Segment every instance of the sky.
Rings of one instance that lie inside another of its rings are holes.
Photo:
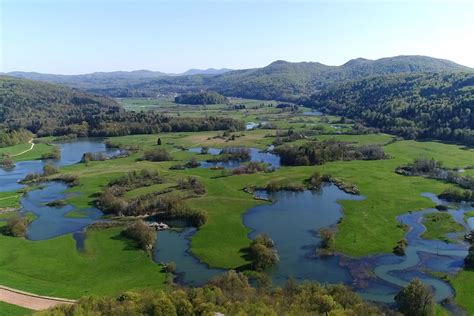
[[[238,69],[262,67],[276,60],[298,61],[315,61],[330,65],[340,65],[351,59],[361,57],[372,59],[400,55],[424,55],[451,60],[474,68],[474,1],[450,0],[413,0],[387,1],[383,0],[283,1],[258,0],[238,1],[226,0],[217,1],[88,0],[0,0],[0,72],[23,71],[64,74],[76,74],[107,71],[146,69],[171,73],[179,73],[191,68],[225,68]]]

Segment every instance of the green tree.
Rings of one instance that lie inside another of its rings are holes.
[[[431,289],[425,285],[418,279],[414,279],[394,297],[397,304],[400,312],[407,316],[429,316],[434,315],[435,302],[433,293]]]
[[[468,269],[474,269],[474,244],[471,244],[470,248],[469,249],[468,254],[464,260],[465,266]]]
[[[29,221],[27,218],[23,217],[14,217],[9,219],[8,219],[6,227],[4,231],[6,235],[8,235],[16,237],[25,237],[27,232],[27,228]]]

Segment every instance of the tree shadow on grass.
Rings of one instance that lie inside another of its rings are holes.
[[[241,272],[252,270],[252,262],[251,264],[252,258],[250,252],[250,247],[244,247],[246,248],[241,248],[239,251],[239,253],[243,259],[251,262],[242,265],[235,268],[236,271]]]
[[[122,235],[123,234],[119,233],[111,237],[112,241],[113,240],[121,241],[124,245],[123,250],[127,251],[131,251],[142,250],[138,243],[138,242],[135,241]]]

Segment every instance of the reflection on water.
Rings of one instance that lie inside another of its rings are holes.
[[[251,157],[250,161],[255,162],[261,162],[269,164],[272,168],[280,168],[280,158],[278,155],[271,153],[271,148],[267,151],[263,151],[257,148],[248,148]],[[207,168],[219,166],[223,167],[227,169],[232,169],[239,166],[244,162],[233,160],[223,162],[212,162],[200,161],[202,168]],[[213,155],[219,155],[222,149],[213,148],[209,148],[208,154]],[[189,149],[190,152],[197,153],[201,153],[202,147],[197,147]]]
[[[174,231],[159,231],[157,234],[157,238],[154,247],[154,260],[159,263],[175,262],[177,266],[178,281],[187,284],[194,286],[202,285],[214,276],[221,274],[226,270],[208,268],[208,266],[200,261],[189,252],[190,237],[196,233],[196,228],[188,227],[178,232]]]
[[[47,162],[52,163],[59,167],[70,165],[80,162],[84,153],[88,152],[97,153],[102,152],[106,153],[110,156],[116,155],[120,151],[117,149],[113,149],[107,148],[100,138],[80,138],[78,139],[55,143],[55,145],[60,146],[61,152],[61,158],[56,161],[46,161],[38,160],[18,162],[14,168],[10,170],[5,170],[0,167],[0,191],[4,192],[17,190],[23,187],[17,182],[21,180],[29,173],[42,173],[44,164]]]
[[[66,184],[58,182],[48,182],[43,184],[41,188],[36,190],[31,191],[25,194],[21,200],[21,211],[24,215],[29,212],[35,214],[37,218],[29,225],[27,233],[27,238],[31,240],[43,240],[79,231],[99,218],[103,213],[96,208],[89,209],[84,213],[84,217],[76,218],[64,217],[75,208],[70,205],[59,207],[54,207],[46,206],[46,203],[66,198],[65,192],[68,187]]]
[[[253,239],[257,234],[266,233],[274,240],[280,259],[278,264],[267,271],[272,277],[274,284],[281,285],[290,277],[300,280],[310,280],[326,283],[344,283],[352,286],[365,299],[381,302],[392,303],[396,293],[415,276],[434,289],[437,302],[454,295],[451,286],[427,273],[427,269],[438,272],[455,273],[463,264],[463,259],[467,253],[467,244],[463,242],[449,244],[438,240],[425,240],[420,237],[425,228],[421,223],[422,215],[438,211],[433,209],[407,213],[399,217],[399,221],[411,227],[405,236],[409,243],[404,257],[388,254],[355,259],[338,255],[327,257],[319,257],[316,252],[321,241],[317,233],[322,228],[334,226],[342,216],[341,208],[337,201],[344,200],[359,200],[364,198],[345,193],[332,184],[325,184],[320,192],[286,192],[268,193],[264,191],[255,192],[259,196],[265,196],[277,202],[270,205],[257,206],[248,210],[243,217],[244,224],[253,230],[248,236]],[[162,238],[158,237],[158,257],[160,261],[173,261],[177,263],[178,271],[184,274],[183,282],[194,284],[201,284],[210,276],[221,273],[220,270],[208,270],[206,266],[190,255],[188,251],[190,237],[194,231],[192,233],[160,232]],[[473,209],[469,204],[462,203],[451,206],[456,208],[449,211],[455,219],[466,226],[463,220],[463,214]],[[438,204],[444,203],[432,195],[423,195],[432,198]]]

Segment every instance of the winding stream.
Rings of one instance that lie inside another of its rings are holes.
[[[405,236],[409,244],[406,249],[406,255],[402,257],[391,254],[372,256],[360,258],[351,258],[339,255],[321,257],[316,254],[320,241],[317,231],[322,228],[334,226],[343,215],[338,200],[360,200],[364,197],[347,194],[331,184],[325,184],[320,191],[286,192],[267,193],[262,191],[256,193],[260,196],[269,197],[276,201],[272,204],[259,206],[249,209],[243,216],[243,223],[252,230],[248,237],[253,238],[258,234],[266,233],[274,240],[280,259],[278,264],[267,271],[271,276],[275,285],[281,285],[290,277],[299,280],[312,280],[324,283],[343,283],[351,286],[366,299],[379,302],[392,303],[395,294],[413,278],[417,277],[434,289],[436,301],[441,301],[452,296],[454,292],[449,284],[431,275],[430,271],[436,272],[455,273],[463,266],[463,260],[467,253],[467,246],[466,242],[448,243],[438,240],[427,240],[420,237],[426,228],[422,225],[422,216],[439,210],[432,209],[406,213],[397,218],[400,222],[411,227]],[[178,234],[171,232],[165,232],[169,235],[175,235],[171,242],[168,235],[163,243],[158,242],[156,250],[156,259],[163,262],[176,261],[181,283],[194,284],[203,284],[207,277],[221,273],[220,270],[209,269],[205,278],[201,272],[208,267],[195,258],[191,260],[188,247],[191,234]],[[468,203],[450,204],[454,208],[448,211],[456,221],[462,224],[468,232],[469,228],[463,218],[465,212],[474,210]],[[437,204],[445,203],[432,194],[422,194],[426,197],[430,198]],[[170,249],[174,250],[173,255],[169,255]]]
[[[322,228],[333,227],[343,216],[339,200],[360,200],[365,198],[348,194],[331,184],[325,184],[320,191],[284,192],[269,193],[261,191],[255,193],[273,199],[274,203],[250,208],[242,217],[244,225],[250,228],[249,238],[254,238],[257,234],[266,233],[273,239],[280,258],[279,263],[268,271],[276,285],[281,285],[290,277],[300,280],[312,280],[324,283],[342,283],[352,286],[360,295],[369,300],[391,303],[396,293],[414,277],[418,277],[433,288],[438,301],[452,296],[454,292],[450,285],[433,276],[430,272],[455,273],[461,268],[468,249],[465,242],[448,243],[438,240],[426,240],[420,237],[425,229],[422,223],[423,215],[440,211],[433,209],[405,213],[396,219],[409,227],[405,237],[408,242],[405,257],[388,254],[358,258],[351,258],[340,255],[322,257],[317,255],[320,239],[317,232]],[[48,207],[46,203],[68,197],[67,185],[59,182],[45,182],[41,188],[26,193],[21,200],[22,213],[32,212],[37,218],[29,225],[27,237],[32,240],[42,240],[72,233],[79,251],[83,250],[86,226],[101,219],[102,212],[94,207],[81,212],[82,217],[69,217],[68,213],[74,210],[74,206]],[[202,285],[213,276],[221,274],[224,270],[210,268],[199,260],[189,251],[190,239],[196,232],[195,228],[185,227],[177,231],[158,231],[154,252],[154,261],[159,262],[176,262],[179,282],[192,285]],[[113,155],[118,151],[106,149],[101,140],[85,139],[59,143],[62,155],[60,160],[52,162],[59,166],[66,166],[79,162],[84,152],[106,152]],[[19,162],[11,171],[0,170],[0,191],[11,191],[22,187],[18,182],[29,172],[41,172],[45,161]],[[451,204],[448,211],[458,223],[462,224],[467,231],[474,228],[474,217],[464,220],[464,214],[474,210],[473,206],[466,203]],[[266,162],[276,168],[280,167],[279,156],[250,147],[251,161]],[[237,167],[240,163],[231,161],[227,163],[203,163],[202,168],[220,164],[227,168]],[[437,204],[448,204],[427,192],[424,196]],[[215,155],[220,154],[220,149],[210,148],[208,154]],[[200,152],[202,148],[191,148],[191,152]],[[452,233],[448,237],[455,238],[461,235]]]
[[[251,157],[249,161],[254,162],[262,162],[267,164],[274,168],[279,168],[281,165],[279,156],[270,152],[272,150],[263,151],[257,148],[248,148]],[[208,168],[212,167],[219,166],[223,167],[227,169],[232,169],[238,167],[243,163],[240,161],[231,160],[224,162],[216,162],[198,161],[201,163],[200,168]],[[209,148],[208,154],[213,155],[218,155],[221,153],[221,149],[213,148]],[[189,151],[195,153],[201,153],[202,147],[198,147],[194,148],[190,148]]]

